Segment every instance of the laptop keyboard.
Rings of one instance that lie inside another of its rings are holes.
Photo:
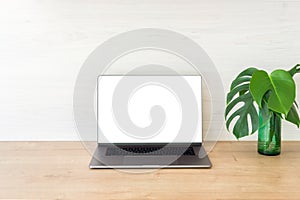
[[[195,155],[195,153],[192,147],[187,147],[189,148],[183,147],[135,147],[124,147],[120,148],[112,147],[108,147],[106,152],[106,156],[154,156],[162,155],[163,156],[167,155],[171,156],[186,155]]]

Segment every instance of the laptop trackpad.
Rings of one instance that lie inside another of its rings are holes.
[[[158,165],[162,165],[162,166],[176,163],[178,158],[177,156],[124,156],[123,159],[123,164],[126,165],[134,165],[154,165],[152,166]]]

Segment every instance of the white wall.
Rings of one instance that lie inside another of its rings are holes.
[[[204,48],[215,63],[222,76],[225,88],[228,89],[231,80],[243,69],[248,66],[256,66],[270,70],[277,68],[289,68],[300,61],[300,1],[276,0],[255,0],[251,1],[231,0],[127,0],[88,1],[80,0],[47,1],[23,0],[0,0],[0,7],[0,140],[78,140],[72,116],[72,96],[75,79],[80,67],[91,51],[105,40],[118,33],[134,29],[148,27],[171,29],[184,34],[196,41]],[[283,134],[285,139],[292,140],[300,140],[300,130],[284,122]],[[224,131],[222,139],[234,139],[234,137]],[[298,102],[300,102],[300,76],[297,80],[298,90]],[[257,139],[255,135],[246,139]]]

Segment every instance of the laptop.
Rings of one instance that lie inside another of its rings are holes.
[[[202,83],[201,76],[197,75],[186,75],[182,76],[172,75],[100,75],[97,81],[97,146],[92,159],[89,165],[91,169],[124,168],[210,168],[212,165],[203,146],[202,121]],[[184,131],[182,127],[186,127],[188,131]]]

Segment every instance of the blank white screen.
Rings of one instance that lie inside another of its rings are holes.
[[[180,102],[172,92],[165,88],[158,85],[147,85],[139,89],[135,90],[130,99],[128,99],[128,113],[133,123],[140,127],[145,127],[151,123],[150,116],[150,110],[153,105],[160,105],[164,109],[166,116],[166,121],[160,133],[150,138],[136,138],[129,135],[120,129],[114,118],[112,108],[112,100],[115,89],[118,83],[122,78],[124,76],[100,76],[98,79],[97,109],[98,125],[98,142],[102,143],[168,143],[177,142],[175,143],[186,142],[202,143],[202,111],[201,104],[202,106],[201,91],[201,76],[182,76],[189,85],[194,93],[198,105],[197,107],[199,115],[198,120],[198,127],[193,135],[193,139],[187,138],[180,141],[175,140],[181,125],[182,115]],[[176,79],[176,76],[158,76],[168,79]],[[136,76],[128,76],[132,79],[136,78]]]

